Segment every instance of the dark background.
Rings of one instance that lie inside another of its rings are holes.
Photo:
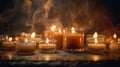
[[[71,25],[72,25],[71,17],[70,19],[68,13],[70,13],[74,14],[76,18],[74,20],[77,24],[81,24],[78,26],[85,27],[86,33],[92,33],[96,31],[99,33],[107,35],[113,35],[111,34],[115,33],[119,34],[120,24],[120,3],[119,5],[120,1],[118,0],[64,0],[52,0],[53,2],[53,6],[50,8],[48,17],[46,18],[48,19],[52,19],[56,17],[60,16],[59,18],[63,27],[67,27]],[[26,26],[26,22],[32,23],[32,17],[34,13],[37,9],[37,8],[42,9],[43,9],[42,6],[47,3],[47,0],[38,0],[42,2],[39,2],[36,6],[36,3],[34,3],[35,0],[29,0],[33,2],[32,6],[31,10],[32,10],[30,14],[24,13],[21,12],[21,7],[24,1],[25,0],[0,0],[0,34],[6,34],[15,35],[20,33],[21,32],[30,32],[31,26]],[[35,22],[34,24],[35,28],[39,34],[43,32],[46,27],[47,22],[46,24],[44,21],[40,21],[45,23],[42,24],[42,23],[39,24]],[[89,15],[90,17],[88,18],[88,14],[85,14],[85,9],[83,8],[81,9],[81,4],[86,3],[86,2],[90,3]],[[92,25],[88,24],[88,21],[90,24],[91,17],[93,21],[94,20],[92,23]],[[83,13],[79,14],[78,10],[83,10]],[[45,13],[44,9],[43,12],[44,13]],[[42,32],[38,32],[38,31],[42,31]],[[89,29],[87,28],[88,26],[89,28]],[[87,18],[87,21],[84,20],[86,20]],[[38,5],[39,3],[39,7]]]

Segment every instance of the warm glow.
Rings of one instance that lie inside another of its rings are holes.
[[[59,27],[58,32],[61,33],[62,33],[62,31]]]
[[[93,60],[96,61],[100,60],[99,59],[99,56],[93,56]]]
[[[55,31],[56,27],[54,24],[51,28],[51,31]]]
[[[97,37],[98,37],[98,33],[96,31],[93,36],[93,37],[95,40],[95,44],[99,43],[98,42]]]
[[[36,34],[34,31],[31,35],[31,38],[35,38]]]
[[[95,44],[99,43],[98,42],[98,41],[95,37]]]
[[[10,43],[12,41],[12,37],[10,37],[9,39]]]
[[[50,56],[49,55],[45,55],[45,60],[48,61],[50,60]]]
[[[7,54],[9,60],[13,59],[12,58],[12,54],[10,53]]]
[[[65,33],[65,30],[63,30],[63,33]]]
[[[26,44],[28,41],[27,37],[25,40]]]
[[[16,36],[15,41],[18,41],[19,39],[19,37],[17,37]]]
[[[93,36],[93,38],[97,38],[98,37],[98,33],[96,31]]]
[[[8,37],[9,38],[7,34],[6,36],[6,40],[8,41]]]
[[[120,38],[118,38],[118,42],[120,45]]]
[[[75,30],[74,26],[73,28],[72,26],[71,31],[72,33],[76,33]]]
[[[46,44],[49,44],[49,39],[47,37],[46,42]]]
[[[117,39],[115,38],[117,38],[117,34],[113,34],[113,38]]]

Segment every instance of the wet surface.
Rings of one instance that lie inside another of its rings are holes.
[[[36,51],[36,52],[32,54],[28,54],[20,55],[17,54],[13,51],[0,51],[0,60],[15,60],[13,61],[17,60],[15,61],[20,60],[25,60],[30,61],[28,60],[33,61],[99,61],[114,60],[120,60],[120,54],[118,53],[111,53],[97,54],[85,52],[79,53],[69,53],[62,51],[57,51],[56,53],[48,54],[40,53]]]
[[[96,54],[88,52],[76,53],[69,53],[62,51],[57,51],[56,53],[48,54],[40,53],[36,51],[36,52],[32,54],[28,54],[20,55],[16,54],[15,51],[0,51],[0,66],[8,67],[9,66],[15,67],[30,66],[30,67],[32,66],[36,67],[41,66],[57,66],[55,67],[60,66],[70,67],[73,66],[71,67],[75,66],[76,67],[76,66],[80,67],[78,66],[85,67],[90,67],[88,66],[96,67],[101,66],[99,67],[104,66],[108,66],[112,67],[114,66],[119,67],[120,65],[120,54],[118,53],[112,53]]]

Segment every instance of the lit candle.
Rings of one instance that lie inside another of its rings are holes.
[[[29,54],[34,53],[36,46],[35,42],[28,41],[27,37],[25,40],[25,42],[20,43],[22,42],[17,43],[16,48],[17,53],[20,54]]]
[[[78,33],[76,32],[74,27],[72,27],[71,30],[72,33],[66,33],[64,36],[64,44],[63,48],[64,50],[68,50],[68,51],[70,50],[75,51],[73,50],[77,51],[76,50],[81,52],[81,51],[85,50],[83,49],[84,47],[84,33]]]
[[[56,26],[54,25],[53,25],[50,30],[45,30],[44,32],[44,36],[45,40],[47,38],[54,38],[54,34],[56,30]]]
[[[43,43],[39,44],[39,48],[41,52],[49,53],[54,52],[56,48],[56,44],[54,43],[49,43],[49,39],[47,38],[45,42],[46,43]]]
[[[95,40],[95,44],[99,43],[98,42],[97,37],[98,39],[98,35],[96,31],[93,36],[93,37]]]
[[[88,43],[88,47],[90,48],[99,49],[105,49],[106,47],[106,45],[104,41],[106,40],[104,40],[105,38],[102,34],[101,36],[97,34],[99,33],[95,32],[93,36],[94,37],[90,39],[92,39],[95,41],[93,43],[92,40],[90,41],[92,42]]]
[[[3,42],[2,45],[4,47],[8,49],[14,49],[15,45],[15,42],[12,42],[12,37],[10,37],[9,36],[8,41]]]
[[[31,38],[34,39],[36,35],[36,33],[34,31],[31,35]]]
[[[56,44],[51,44],[49,43],[49,39],[47,37],[46,42],[47,43],[40,44],[39,47],[41,49],[55,49],[56,48]]]
[[[117,41],[117,34],[115,32],[113,35],[113,39],[111,41],[110,45],[110,49],[114,51],[114,50],[118,50],[120,46],[119,43],[119,41]]]

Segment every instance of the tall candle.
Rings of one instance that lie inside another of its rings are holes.
[[[54,35],[54,39],[56,40],[56,45],[58,50],[61,50],[63,47],[63,35],[64,35],[61,29],[59,29],[58,32],[57,31]]]
[[[83,50],[84,46],[84,33],[79,34],[81,33],[76,33],[75,29],[73,27],[71,30],[72,33],[69,33],[65,34],[64,39],[64,49],[69,49],[67,50],[71,49],[69,50],[73,49],[71,50],[77,50],[77,49],[81,51],[82,48]]]

